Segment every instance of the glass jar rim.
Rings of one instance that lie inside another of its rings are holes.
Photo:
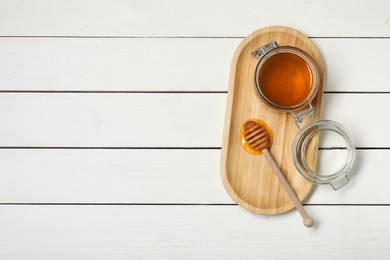
[[[309,104],[313,100],[317,93],[319,88],[319,74],[318,69],[316,64],[309,54],[302,50],[298,48],[291,46],[277,46],[277,47],[269,51],[263,55],[257,64],[254,75],[254,83],[256,91],[262,100],[268,105],[278,110],[291,111],[295,111],[301,109]],[[259,76],[261,69],[268,59],[275,55],[281,54],[279,53],[288,53],[296,55],[303,59],[309,67],[310,72],[312,80],[312,84],[311,89],[309,93],[304,100],[299,103],[295,104],[291,106],[285,106],[277,104],[273,102],[262,92],[259,81]]]
[[[335,121],[327,120],[315,120],[302,128],[301,128],[295,138],[293,142],[292,151],[293,161],[298,172],[305,178],[310,181],[314,183],[321,184],[331,184],[337,181],[342,177],[346,177],[348,172],[351,170],[355,157],[355,147],[354,142],[351,135],[347,129],[343,126]],[[343,166],[339,169],[331,174],[329,174],[325,177],[320,175],[315,171],[310,168],[305,162],[305,150],[308,143],[308,139],[312,138],[313,134],[320,131],[330,131],[334,132],[340,136],[345,141],[347,152],[347,157]]]

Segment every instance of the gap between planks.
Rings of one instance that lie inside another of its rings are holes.
[[[32,203],[26,202],[28,203],[20,202],[0,202],[0,206],[208,206],[206,207],[215,206],[231,206],[238,207],[238,204],[234,203],[54,203],[47,203],[41,202],[37,203],[31,202]],[[390,204],[364,203],[359,204],[347,203],[349,204],[341,203],[331,203],[327,204],[321,203],[304,203],[301,205],[312,207],[332,206],[353,207],[386,207],[390,206]]]
[[[184,91],[161,91],[155,90],[145,91],[141,91],[111,90],[113,91],[105,90],[98,91],[88,90],[0,90],[0,94],[41,94],[39,93],[46,94],[227,94],[229,91],[198,91],[194,90]],[[324,91],[323,94],[390,94],[390,91]]]
[[[0,147],[0,150],[24,150],[22,149],[29,150],[221,150],[221,147],[65,147],[46,147],[44,146],[40,147],[34,146],[36,147],[10,146]],[[390,147],[355,147],[356,150],[390,150]],[[346,148],[334,147],[323,147],[325,148],[320,147],[319,150],[343,150]]]
[[[76,35],[57,35],[53,36],[47,35],[0,35],[0,38],[65,38],[88,39],[243,39],[247,36],[100,36],[96,35],[92,36]],[[390,37],[384,36],[344,36],[346,37],[340,36],[312,36],[308,39],[390,39]]]

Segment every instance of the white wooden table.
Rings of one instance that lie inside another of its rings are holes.
[[[19,1],[1,0],[0,8],[0,259],[267,259],[390,259],[390,126],[388,114],[390,107],[390,1],[312,1],[308,0],[286,1],[184,1],[176,0],[154,1],[96,1],[56,0]],[[317,222],[313,229],[303,227],[297,210],[277,216],[261,216],[252,214],[237,206],[226,193],[220,179],[219,164],[230,64],[235,49],[244,37],[255,30],[270,25],[285,25],[301,31],[310,37],[320,50],[326,63],[326,72],[323,117],[340,122],[352,132],[357,146],[356,165],[348,185],[335,193],[329,186],[317,187],[304,205]]]

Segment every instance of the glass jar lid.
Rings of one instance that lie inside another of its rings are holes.
[[[353,164],[355,156],[355,149],[353,140],[350,133],[341,125],[336,122],[328,120],[315,120],[300,129],[293,142],[292,153],[294,164],[301,175],[311,182],[319,184],[331,184],[334,190],[341,188],[349,182],[347,174],[350,170]]]

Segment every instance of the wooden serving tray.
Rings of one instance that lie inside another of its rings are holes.
[[[313,43],[303,34],[293,29],[280,26],[271,26],[256,31],[244,39],[237,49],[233,58],[231,68],[221,156],[221,174],[224,186],[230,196],[242,207],[254,213],[272,215],[284,213],[292,209],[294,205],[272,171],[263,155],[251,155],[243,149],[240,142],[240,130],[243,123],[249,119],[260,119],[270,126],[273,136],[270,152],[286,177],[295,192],[302,202],[311,191],[312,184],[301,176],[295,167],[292,158],[292,145],[294,138],[298,131],[295,121],[291,113],[281,112],[271,108],[261,101],[254,87],[254,75],[256,66],[259,60],[251,56],[251,52],[273,40],[281,46],[294,46],[303,50],[309,54],[317,64],[320,76],[320,86],[317,96],[311,103],[315,108],[315,118],[319,119],[320,115],[323,87],[324,64],[321,55]],[[316,163],[318,147],[311,147],[314,163]],[[310,122],[310,117],[306,116],[302,126]]]

